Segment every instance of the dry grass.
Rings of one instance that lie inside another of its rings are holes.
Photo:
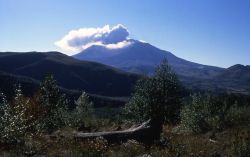
[[[50,139],[45,136],[35,138],[28,142],[20,148],[1,147],[1,151],[0,156],[10,157],[11,156],[28,156],[24,153],[35,151],[36,152],[34,156],[41,157],[39,156],[60,157],[128,157],[135,157],[144,155],[149,154],[153,157],[204,157],[235,156],[233,150],[233,143],[235,140],[235,138],[249,138],[250,127],[240,127],[229,129],[219,132],[214,133],[210,132],[205,134],[180,134],[172,133],[172,127],[164,127],[163,137],[167,139],[165,144],[156,144],[149,148],[135,141],[131,140],[125,143],[119,144],[120,145],[108,144],[105,140],[101,138],[91,141],[77,141],[71,136],[73,131],[69,129],[61,132],[70,135],[65,138],[60,138]]]

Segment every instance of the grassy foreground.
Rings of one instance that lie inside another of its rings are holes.
[[[164,126],[162,137],[161,141],[152,145],[151,147],[147,146],[132,140],[127,141],[126,143],[110,144],[104,139],[100,138],[90,141],[78,141],[73,138],[74,130],[66,129],[56,132],[57,137],[52,139],[45,135],[39,136],[30,140],[26,140],[25,144],[13,147],[5,145],[6,146],[1,146],[1,156],[9,157],[14,156],[31,156],[38,157],[42,156],[61,157],[135,157],[139,156],[166,157],[180,157],[184,156],[191,157],[214,157],[227,156],[231,157],[242,156],[249,150],[250,138],[250,127],[237,127],[229,129],[226,129],[220,132],[208,132],[203,134],[183,133],[176,132],[176,127]],[[66,137],[61,137],[62,134]]]

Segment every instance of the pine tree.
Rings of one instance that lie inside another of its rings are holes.
[[[52,75],[48,75],[43,82],[40,87],[39,101],[42,107],[43,113],[41,114],[40,121],[40,129],[44,131],[48,131],[50,133],[54,131],[67,125],[68,125],[68,110],[67,112],[68,101],[66,98],[66,96],[61,94],[58,86]]]
[[[11,124],[12,115],[11,114],[11,108],[9,104],[7,103],[6,98],[3,93],[1,93],[0,112],[0,132],[1,142],[3,143],[7,142],[10,138],[8,137],[10,137],[10,133],[12,129],[9,127]]]
[[[19,85],[15,90],[15,95],[13,99],[12,104],[7,103],[5,96],[2,93],[1,98],[1,103],[0,112],[1,116],[0,121],[0,127],[1,141],[6,143],[21,142],[24,137],[27,133],[27,130],[34,125],[34,123],[30,123],[30,119],[33,117],[27,115],[27,106],[29,102],[29,99],[25,99],[23,95],[22,96],[21,86]]]
[[[135,121],[140,122],[151,119],[151,125],[155,128],[156,134],[156,138],[158,138],[160,133],[162,130],[162,124],[166,121],[171,122],[175,121],[178,117],[177,116],[179,112],[180,106],[180,87],[179,82],[174,72],[173,72],[168,64],[167,60],[163,60],[156,70],[154,75],[150,77],[145,77],[138,81],[135,88],[135,93],[125,107],[125,110],[129,116],[133,118]]]
[[[93,104],[94,103],[90,102],[88,94],[86,92],[82,92],[82,93],[75,103],[76,105],[75,114],[74,118],[76,118],[72,121],[74,121],[74,125],[77,127],[81,127],[85,125],[88,120],[90,119],[93,112]]]

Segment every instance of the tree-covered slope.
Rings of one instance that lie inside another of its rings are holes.
[[[59,85],[64,88],[76,90],[84,90],[89,93],[107,96],[129,96],[133,88],[134,83],[136,82],[139,77],[138,75],[127,73],[108,66],[97,63],[85,61],[80,61],[66,55],[62,54],[58,52],[48,52],[46,53],[38,52],[18,53],[10,52],[5,53],[0,53],[0,70],[7,73],[29,77],[39,81],[44,79],[47,74],[53,74]]]

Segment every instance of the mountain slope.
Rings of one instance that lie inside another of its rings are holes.
[[[0,71],[0,93],[4,93],[7,97],[10,97],[14,95],[15,86],[20,84],[21,86],[22,84],[22,91],[25,95],[29,95],[29,96],[37,90],[39,86],[39,82],[33,79],[27,77],[10,74]]]
[[[132,39],[133,44],[127,47],[119,49],[110,49],[100,46],[93,46],[84,50],[78,54],[77,54],[72,57],[82,60],[94,61],[122,69],[127,71],[132,72],[143,74],[152,74],[155,68],[164,58],[168,59],[169,63],[178,75],[182,76],[200,78],[211,78],[217,75],[224,70],[223,68],[208,66],[191,62],[177,57],[171,53],[167,51],[161,50],[147,43],[140,42]],[[100,54],[98,57],[98,53]]]
[[[20,53],[9,52],[5,53],[0,53],[0,70],[8,73],[25,76],[38,80],[43,80],[47,74],[52,73],[60,86],[69,89],[80,90],[84,90],[89,93],[107,96],[129,96],[134,84],[140,76],[124,72],[123,72],[114,68],[97,63],[90,62],[84,61],[80,61],[73,58],[65,55],[58,52],[52,52],[42,53],[36,52]]]
[[[15,94],[15,90],[18,85],[21,85],[22,93],[26,96],[33,96],[38,90],[41,82],[28,77],[16,75],[11,74],[0,71],[0,93],[4,93],[4,94],[7,98],[8,99],[12,99],[14,94]],[[121,106],[125,104],[127,100],[126,98],[113,97],[99,96],[101,95],[92,94],[88,94],[90,95],[90,99],[94,102],[95,107],[104,107],[108,106],[113,107],[117,107]],[[71,98],[68,100],[72,101],[75,100],[80,96],[81,92],[81,91],[74,90],[70,90],[60,87],[59,87],[61,92],[65,94],[66,94],[67,98]],[[70,106],[68,107],[72,107],[74,106]]]
[[[249,65],[245,66],[240,64],[236,64],[236,65],[230,67],[226,69],[218,76],[218,78],[223,79],[235,79],[245,81],[249,81],[250,84],[250,67]]]

